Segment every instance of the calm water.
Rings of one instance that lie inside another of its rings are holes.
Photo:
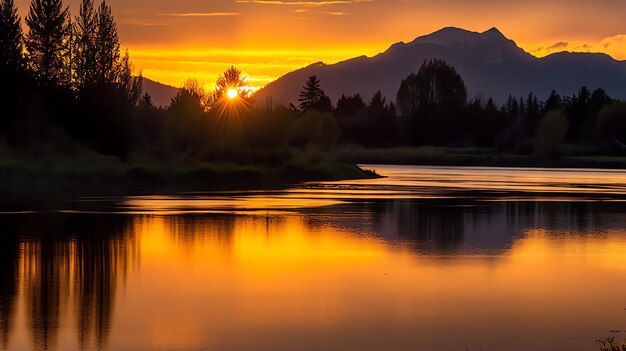
[[[281,191],[194,193],[160,196],[66,198],[55,194],[11,195],[0,202],[0,349],[19,350],[41,349],[58,350],[461,350],[596,350],[595,339],[607,336],[626,337],[626,312],[626,172],[608,171],[371,166],[388,179],[308,184]]]

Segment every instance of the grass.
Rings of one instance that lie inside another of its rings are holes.
[[[504,153],[499,153],[492,149],[470,148],[451,148],[423,146],[425,147],[399,147],[383,149],[368,149],[356,147],[349,147],[338,149],[336,153],[339,161],[361,164],[394,164],[448,166],[493,166],[526,167],[560,167],[583,168],[626,168],[626,157],[612,156],[573,156],[556,159],[544,159],[534,156]]]
[[[4,157],[0,158],[0,189],[37,189],[60,188],[74,189],[79,188],[122,187],[143,188],[167,187],[202,189],[276,186],[305,181],[318,181],[367,178],[376,177],[375,173],[360,169],[357,165],[338,162],[330,154],[317,150],[307,150],[303,152],[293,152],[292,156],[281,162],[257,162],[237,163],[221,161],[215,162],[205,162],[194,160],[171,160],[139,159],[122,162],[117,159],[95,155],[79,155],[72,157],[48,157],[44,159],[34,158]]]

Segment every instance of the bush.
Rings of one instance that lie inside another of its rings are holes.
[[[617,101],[603,107],[598,116],[595,135],[601,145],[605,145],[614,143],[618,143],[622,145],[626,142],[626,103],[624,102]]]
[[[335,143],[339,139],[340,133],[339,127],[333,115],[329,113],[322,113],[315,110],[307,110],[296,122],[291,133],[291,141],[298,146],[305,146],[311,144],[316,144],[324,148],[327,148]]]
[[[564,142],[568,127],[568,122],[565,116],[559,111],[551,111],[546,113],[546,114],[540,122],[536,134],[536,152],[539,156],[549,158],[557,158],[562,156],[564,152]]]

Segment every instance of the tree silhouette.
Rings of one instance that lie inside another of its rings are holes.
[[[95,46],[97,49],[95,55],[95,80],[99,84],[111,85],[118,82],[120,78],[120,44],[116,26],[110,6],[104,0],[96,11],[95,18],[97,29],[95,37]]]
[[[342,95],[337,102],[337,105],[335,109],[334,114],[338,120],[351,116],[353,116],[365,110],[367,106],[364,102],[359,93],[353,96],[347,96],[343,94]]]
[[[560,110],[562,109],[563,105],[561,97],[555,90],[552,90],[551,94],[550,95],[546,101],[544,107],[544,114],[549,111]]]
[[[23,55],[23,39],[20,19],[17,14],[17,9],[14,4],[13,0],[2,0],[0,3],[0,78],[0,105],[3,111],[0,115],[0,132],[7,132],[15,120],[18,108],[19,95],[25,87],[25,66],[26,62]]]
[[[453,67],[442,60],[434,59],[430,61],[424,61],[417,74],[412,74],[403,80],[397,94],[397,103],[402,116],[413,117],[407,127],[416,131],[412,141],[418,143],[444,144],[465,138],[467,120],[461,118],[466,107],[467,91],[463,80]]]
[[[314,75],[307,80],[303,89],[300,93],[298,101],[299,103],[298,109],[302,112],[310,109],[314,109],[323,112],[328,112],[332,111],[332,103],[330,99],[320,87],[320,80]]]
[[[69,16],[69,12],[68,8],[63,8],[62,0],[32,0],[26,20],[29,30],[27,37],[26,44],[29,57],[29,62],[35,76],[39,83],[46,86],[59,84],[67,76],[68,60],[69,51],[66,45],[69,40],[69,27],[68,22]]]
[[[23,36],[19,17],[13,0],[2,0],[0,3],[0,71],[4,75],[24,68],[25,61],[22,53],[23,49]]]
[[[123,96],[128,103],[133,106],[137,104],[140,98],[142,91],[142,78],[141,74],[137,77],[133,76],[133,67],[128,50],[126,50],[124,56],[119,64],[119,87],[121,90]]]
[[[95,41],[95,37],[97,32],[96,16],[93,4],[93,0],[83,0],[79,10],[79,15],[75,18],[74,33],[73,61],[75,72],[75,79],[79,90],[87,86],[95,84],[96,80],[95,75],[96,59],[97,49]]]
[[[431,113],[441,107],[452,108],[461,107],[465,105],[467,97],[467,91],[464,83],[461,77],[452,66],[449,65],[443,60],[434,59],[428,62],[426,60],[422,65],[417,74],[412,74],[402,81],[396,100],[402,116],[414,116],[423,112]]]
[[[223,97],[226,96],[229,90],[237,90],[239,98],[249,98],[250,93],[247,87],[247,82],[246,78],[238,68],[232,66],[219,76],[216,82],[216,87],[212,96],[211,99],[214,103],[218,101]]]

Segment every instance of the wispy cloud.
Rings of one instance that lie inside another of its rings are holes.
[[[568,46],[569,46],[569,42],[564,41],[560,41],[560,42],[555,43],[552,45],[546,48],[546,50],[554,50],[564,48]]]
[[[268,5],[300,6],[317,7],[323,6],[340,5],[350,4],[361,3],[373,2],[375,0],[332,0],[310,1],[295,1],[273,0],[235,0],[236,3],[250,3]]]
[[[336,16],[342,16],[347,15],[350,13],[335,11],[326,11],[325,12],[321,12],[319,13],[329,15]]]
[[[185,17],[221,17],[236,16],[240,16],[241,14],[242,13],[234,12],[193,12],[191,13],[171,13],[159,14],[162,16]]]
[[[319,14],[335,16],[341,16],[348,15],[350,14],[346,12],[336,11],[311,11],[308,9],[298,9],[293,11],[296,13],[306,13]]]
[[[166,26],[168,26],[172,25],[171,23],[159,22],[155,22],[135,21],[121,21],[120,24],[125,25],[135,26],[144,27]]]

